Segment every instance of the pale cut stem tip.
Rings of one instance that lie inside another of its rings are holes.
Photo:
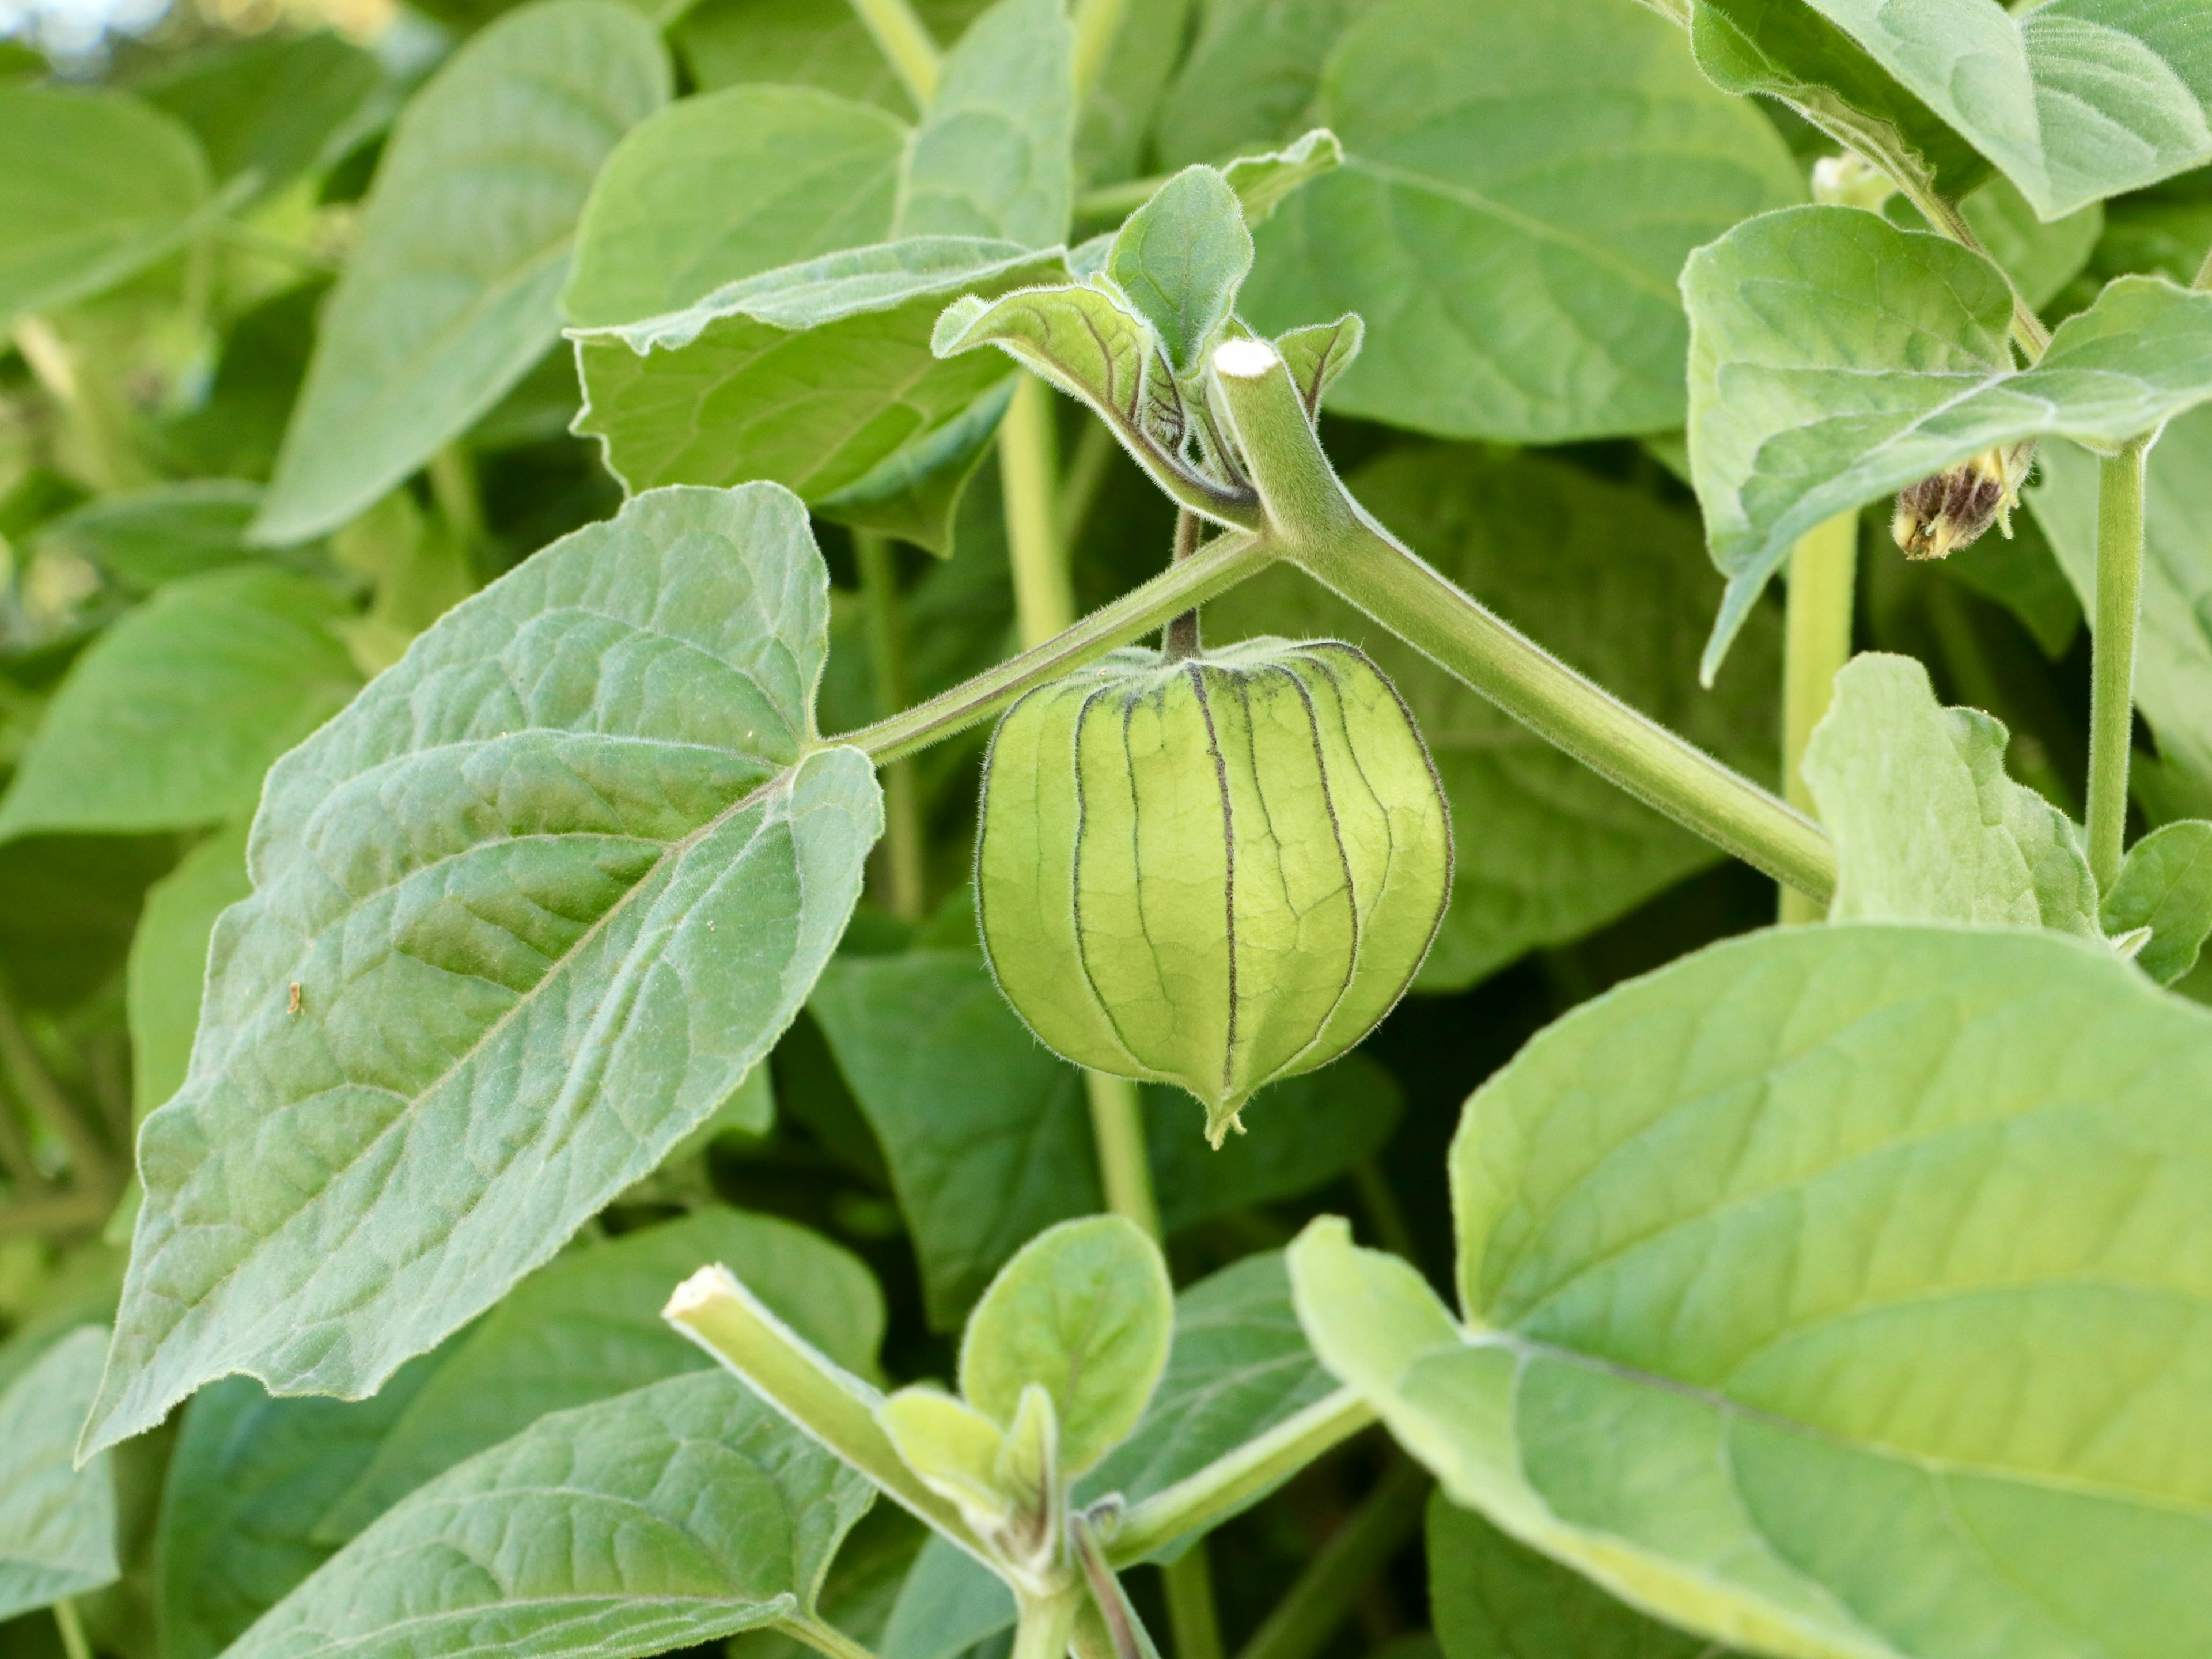
[[[726,1267],[718,1263],[702,1267],[674,1290],[661,1313],[664,1320],[680,1322],[713,1304],[736,1297],[738,1290],[735,1277]]]
[[[1261,339],[1246,337],[1227,340],[1215,349],[1212,358],[1215,371],[1222,375],[1238,380],[1258,380],[1271,371],[1280,359],[1272,344]]]

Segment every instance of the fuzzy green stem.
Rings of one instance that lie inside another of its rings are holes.
[[[1182,1556],[1160,1568],[1169,1623],[1177,1659],[1223,1659],[1224,1647],[1204,1539],[1195,1540]]]
[[[1133,1564],[1189,1533],[1209,1528],[1376,1420],[1376,1413],[1349,1389],[1339,1389],[1181,1480],[1131,1506],[1108,1550],[1109,1559],[1117,1567]]]
[[[1785,799],[1808,817],[1814,817],[1814,803],[1802,773],[1802,760],[1812,731],[1828,709],[1835,675],[1850,658],[1858,520],[1856,514],[1844,514],[1815,526],[1792,550],[1787,593],[1783,697],[1783,757]],[[1788,925],[1823,921],[1826,911],[1802,893],[1785,884],[1780,895],[1780,921]]]
[[[2100,463],[2093,649],[2091,719],[2087,807],[2087,854],[2100,891],[2109,894],[2118,878],[2123,860],[2132,739],[2133,688],[2142,567],[2144,471],[2148,438],[2139,438]]]
[[[1066,1659],[1078,1611],[1081,1604],[1081,1589],[1075,1586],[1048,1596],[1021,1596],[1017,1626],[1010,1659]]]
[[[908,693],[905,669],[905,641],[895,557],[888,538],[875,532],[855,531],[854,539],[879,713],[888,718],[906,707]],[[926,909],[924,848],[916,769],[910,757],[890,762],[882,769],[885,793],[886,830],[884,848],[886,908],[900,919],[919,921]]]
[[[74,1601],[70,1597],[58,1599],[52,1605],[53,1616],[60,1635],[66,1659],[94,1659],[93,1651]]]
[[[1085,1073],[1086,1091],[1104,1199],[1109,1211],[1134,1221],[1156,1240],[1160,1237],[1160,1227],[1144,1133],[1139,1085],[1128,1079],[1091,1071]]]
[[[1319,1551],[1240,1654],[1239,1659],[1312,1659],[1322,1650],[1351,1610],[1354,1601],[1419,1527],[1431,1479],[1425,1470],[1398,1455],[1373,1492]]]
[[[907,0],[850,0],[854,10],[904,87],[919,112],[926,112],[934,96],[938,82],[940,56],[937,44]]]
[[[1163,632],[1162,648],[1165,655],[1178,661],[1198,655],[1202,648],[1201,612],[1194,606],[1169,621]],[[1189,508],[1178,509],[1171,559],[1177,563],[1194,556],[1199,544],[1200,520]]]
[[[1472,599],[1386,532],[1343,490],[1322,449],[1282,360],[1262,342],[1240,339],[1216,349],[1216,375],[1279,552],[1558,747],[1707,840],[1826,905],[1836,878],[1832,849],[1817,826],[1789,805],[1568,667]]]
[[[1015,592],[1018,634],[1024,648],[1036,647],[1068,627],[1076,617],[1066,560],[1054,513],[1057,461],[1050,389],[1038,378],[1024,374],[1011,401],[1000,433],[1002,494]]]
[[[1073,79],[1078,100],[1086,96],[1097,84],[1108,63],[1128,9],[1128,0],[1077,0],[1073,18]]]
[[[831,1659],[876,1659],[867,1648],[819,1618],[800,1614],[775,1620],[772,1627]]]

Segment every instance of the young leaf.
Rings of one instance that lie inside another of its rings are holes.
[[[1643,1608],[1724,1643],[1773,1652],[1934,1659],[1992,1644],[2008,1651],[2079,1652],[2081,1632],[2137,1659],[2183,1659],[2212,1639],[2212,1609],[2189,1586],[2212,1570],[2212,1489],[2195,1427],[2204,1339],[2199,1312],[2212,1218],[2194,1195],[2212,1169],[2199,1102],[2212,1082],[2212,1013],[2160,992],[2104,948],[2051,935],[1861,924],[1773,930],[1716,945],[1587,1004],[1540,1035],[1470,1100],[1451,1156],[1465,1332],[1401,1262],[1351,1247],[1341,1222],[1317,1223],[1289,1252],[1297,1309],[1324,1363],[1364,1394],[1452,1497]]]
[[[1602,1592],[1575,1573],[1513,1540],[1485,1519],[1437,1492],[1431,1497],[1426,1516],[1426,1550],[1432,1620],[1443,1659],[1728,1659],[1703,1638],[1663,1625]]]
[[[102,1455],[79,1470],[72,1468],[76,1428],[98,1382],[106,1333],[87,1325],[57,1340],[0,1392],[0,1620],[98,1589],[117,1578],[116,1498],[111,1458]]]
[[[401,1659],[464,1650],[494,1659],[625,1659],[701,1644],[810,1610],[837,1545],[874,1495],[864,1479],[801,1437],[760,1398],[718,1371],[692,1373],[543,1419],[519,1436],[462,1464],[402,1502],[309,1578],[229,1650],[235,1659],[305,1659],[342,1653],[357,1659]]]
[[[2144,837],[2129,850],[2118,879],[2103,904],[2102,921],[2107,933],[2117,937],[2146,927],[2151,930],[2150,939],[2133,958],[2143,971],[2161,984],[2172,984],[2193,969],[2206,937],[2212,934],[2212,822],[2191,819],[2166,824]]]
[[[143,592],[166,583],[258,557],[246,544],[246,530],[258,507],[261,491],[249,482],[216,477],[152,486],[144,489],[97,497],[39,526],[33,545],[84,559],[125,589]]]
[[[948,302],[966,293],[993,295],[1062,276],[1057,253],[1030,254],[1009,243],[933,236],[842,253],[728,284],[684,311],[628,326],[573,331],[586,401],[574,429],[601,439],[607,465],[634,491],[668,483],[729,483],[763,478],[787,485],[825,514],[870,527],[915,528],[915,539],[947,552],[960,490],[995,425],[1007,366],[989,355],[942,363],[930,354],[932,331]],[[927,495],[927,514],[886,526],[882,519],[919,495]]]
[[[1152,325],[1177,377],[1195,375],[1208,348],[1232,313],[1239,289],[1252,265],[1253,245],[1238,196],[1218,170],[1195,165],[1173,176],[1124,222],[1115,238],[1104,272]]]
[[[218,183],[252,175],[252,195],[265,199],[321,162],[334,161],[349,141],[363,136],[361,118],[384,77],[375,56],[330,33],[288,37],[273,34],[239,39],[174,58],[132,85],[137,94],[184,122],[198,137]]]
[[[652,317],[692,304],[723,284],[825,254],[884,240],[890,231],[907,129],[878,109],[806,88],[743,87],[683,100],[647,118],[623,137],[599,173],[578,226],[575,261],[562,297],[562,314],[574,325],[612,325]]]
[[[1982,0],[1919,0],[1908,21],[1879,0],[1809,0],[2015,183],[2045,219],[2057,219],[2088,202],[2136,189],[2212,160],[2212,46],[2192,6],[2168,3],[2129,4],[2124,0],[2057,0],[2015,16]]]
[[[2212,409],[2199,409],[2168,424],[2147,459],[2143,572],[2135,697],[2163,753],[2212,778]],[[2075,593],[2094,607],[2099,465],[2094,457],[2070,444],[2051,443],[2039,448],[2039,480],[2023,497],[2045,531]]]
[[[1330,386],[1358,356],[1365,337],[1364,322],[1356,313],[1347,313],[1333,323],[1312,325],[1291,330],[1279,337],[1274,343],[1301,394],[1310,416],[1316,416]]]
[[[1220,170],[1238,201],[1247,226],[1256,228],[1271,217],[1278,206],[1307,183],[1342,165],[1344,155],[1341,143],[1327,128],[1316,128],[1279,151],[1239,156],[1226,162]]]
[[[1000,1425],[1012,1426],[1024,1388],[1039,1383],[1049,1396],[1059,1425],[1060,1467],[1071,1478],[1089,1468],[1128,1436],[1142,1414],[1167,1361],[1174,1318],[1174,1299],[1159,1249],[1134,1224],[1118,1215],[1060,1223],[1032,1240],[1000,1272],[970,1316],[960,1347],[960,1383],[968,1401]]]
[[[372,1457],[320,1516],[316,1534],[334,1542],[349,1539],[400,1498],[455,1463],[507,1438],[541,1417],[713,1364],[708,1356],[671,1329],[659,1314],[672,1288],[706,1262],[725,1263],[803,1336],[848,1370],[872,1376],[884,1317],[881,1294],[868,1271],[849,1254],[811,1232],[771,1218],[712,1209],[557,1258],[522,1283],[453,1348],[447,1361],[391,1423]]]
[[[1718,694],[1696,690],[1697,652],[1716,586],[1689,514],[1555,462],[1437,446],[1398,452],[1352,476],[1350,486],[1368,508],[1448,575],[1624,699],[1754,775],[1771,775],[1775,739],[1769,688],[1778,668],[1778,635],[1765,617]],[[1206,604],[1207,636],[1220,642],[1259,634],[1346,639],[1370,653],[1412,708],[1453,804],[1456,861],[1454,897],[1417,986],[1439,991],[1466,987],[1533,948],[1571,941],[1712,862],[1712,850],[1526,731],[1440,667],[1297,572],[1278,568]]]
[[[2039,363],[2015,370],[2008,337],[2013,298],[2002,274],[1983,257],[1931,234],[1905,231],[1860,210],[1826,206],[1785,210],[1752,220],[1691,257],[1680,281],[1692,318],[1689,432],[1693,471],[1714,559],[1730,583],[1705,661],[1710,675],[1767,580],[1807,529],[2002,442],[2057,434],[2118,443],[2212,398],[2212,295],[2185,291],[2159,279],[2130,276],[2108,285],[2089,309],[2063,322]]]
[[[171,873],[150,888],[131,945],[126,975],[126,998],[131,1039],[133,1117],[136,1121],[171,1097],[184,1083],[199,1014],[210,938],[221,912],[252,892],[246,866],[247,819],[241,817],[212,833],[186,854]]]
[[[1012,1510],[1009,1497],[997,1479],[1007,1437],[1000,1425],[940,1389],[920,1384],[898,1390],[877,1405],[874,1415],[907,1465],[933,1491],[956,1504],[970,1526],[987,1536],[1006,1522]]]
[[[2096,887],[2075,830],[2063,813],[2004,772],[2007,728],[1981,710],[1939,706],[1924,667],[1914,658],[1869,653],[1856,657],[1835,675],[1832,702],[1806,746],[1802,766],[1822,823],[1835,844],[1838,871],[1831,921],[1950,921],[1984,927],[2042,927],[2100,939]]]
[[[1334,394],[1338,410],[1444,435],[1534,442],[1662,429],[1680,422],[1686,329],[1673,284],[1686,253],[1749,214],[1802,198],[1803,185],[1780,139],[1753,108],[1718,94],[1686,58],[1678,33],[1632,0],[1599,0],[1544,9],[1508,0],[1389,0],[1366,11],[1332,54],[1313,115],[1342,139],[1344,166],[1304,186],[1257,234],[1258,260],[1242,302],[1246,318],[1268,333],[1352,310],[1374,324],[1375,334]]]
[[[253,535],[263,543],[279,545],[324,533],[369,506],[492,407],[559,337],[558,295],[567,276],[574,232],[594,175],[626,129],[668,100],[670,70],[656,33],[638,10],[610,0],[539,0],[506,15],[469,40],[401,113],[362,214],[359,242],[325,308],[312,362]]]
[[[1073,87],[1073,31],[1062,0],[997,0],[972,23],[942,61],[933,104],[913,137],[899,191],[896,234],[902,237],[942,235],[1003,239],[1031,248],[1050,248],[1066,240],[1073,208],[1076,104]]]
[[[773,486],[655,491],[547,549],[446,616],[348,710],[271,772],[249,854],[257,892],[218,924],[191,1075],[139,1140],[146,1187],[110,1370],[88,1440],[93,1449],[147,1427],[199,1383],[240,1370],[278,1389],[359,1395],[488,1305],[722,1104],[796,1013],[851,913],[881,802],[866,757],[814,737],[811,706],[825,646],[828,580],[798,500]]]
[[[0,839],[43,831],[138,831],[199,827],[252,810],[270,764],[349,701],[360,678],[335,628],[342,605],[329,589],[304,577],[266,567],[243,567],[174,581],[122,619],[83,653],[61,685],[0,805]]]

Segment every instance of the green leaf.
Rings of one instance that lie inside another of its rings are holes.
[[[237,40],[177,57],[132,85],[139,97],[181,120],[198,137],[216,181],[226,183],[251,173],[252,196],[265,198],[315,167],[335,161],[362,134],[361,117],[383,79],[382,68],[373,54],[325,32],[288,38],[274,34]]]
[[[133,1116],[136,1122],[171,1097],[184,1083],[198,1020],[210,938],[220,913],[252,891],[246,866],[247,819],[242,817],[211,834],[183,858],[173,871],[149,890],[132,943],[127,969],[126,992],[131,1041]]]
[[[2212,1640],[2212,1609],[2193,1589],[2212,1566],[2212,1485],[2199,1431],[2212,1216],[2197,1197],[2212,1167],[2201,1101],[2212,1084],[2212,1012],[2160,992],[2104,948],[2048,934],[1858,924],[1773,930],[1716,945],[1586,1004],[1538,1036],[1470,1099],[1451,1157],[1464,1331],[1401,1262],[1351,1247],[1341,1221],[1317,1223],[1289,1252],[1296,1304],[1322,1360],[1367,1398],[1453,1498],[1644,1609],[1729,1644],[1818,1659],[1939,1659],[1978,1651],[2181,1659]]]
[[[2015,16],[1985,0],[1920,0],[1907,16],[1879,0],[1810,0],[2015,183],[2045,219],[2057,219],[2091,201],[2140,187],[2212,160],[2212,48],[2195,6],[2167,0],[2056,0]]]
[[[2212,934],[2212,823],[2198,818],[2167,823],[2142,838],[2129,851],[2119,876],[2101,911],[2104,927],[2115,937],[2148,927],[2151,937],[2134,958],[2139,967],[2160,984],[2171,984],[2193,969],[2206,937]]]
[[[1245,317],[1268,333],[1354,310],[1373,324],[1374,335],[1334,395],[1338,411],[1449,436],[1536,443],[1664,429],[1681,422],[1686,331],[1674,285],[1684,256],[1747,215],[1802,198],[1803,185],[1783,143],[1754,109],[1717,93],[1685,58],[1678,33],[1632,0],[1596,0],[1545,10],[1507,0],[1391,0],[1366,12],[1333,52],[1313,115],[1342,139],[1344,166],[1308,184],[1257,233],[1258,260],[1242,302]]]
[[[810,1610],[837,1545],[874,1495],[866,1480],[799,1434],[756,1395],[718,1370],[693,1373],[544,1419],[516,1437],[459,1466],[404,1500],[329,1561],[229,1650],[235,1659],[301,1659],[342,1653],[357,1659],[398,1659],[464,1650],[503,1659],[626,1659],[693,1645]]]
[[[222,1378],[186,1407],[163,1486],[155,1540],[155,1600],[162,1659],[214,1659],[332,1555],[337,1546],[315,1536],[325,1513],[373,1455],[384,1433],[445,1361],[446,1347],[404,1365],[374,1399],[352,1403],[321,1398],[272,1399],[250,1377]]]
[[[1007,1438],[999,1425],[956,1397],[930,1385],[915,1385],[898,1391],[877,1405],[873,1414],[906,1464],[933,1491],[957,1504],[967,1523],[987,1536],[1008,1518],[1012,1503],[999,1478]]]
[[[917,113],[896,74],[851,6],[823,4],[820,0],[701,0],[672,26],[672,35],[693,78],[705,92],[742,84],[776,83],[805,85],[875,106],[908,118]],[[981,0],[915,0],[914,9],[936,40],[955,40],[981,8]]]
[[[1955,922],[1978,927],[2046,927],[2100,939],[2096,887],[2074,827],[2061,811],[2005,774],[2004,757],[2009,735],[2002,723],[1978,709],[1939,706],[1924,666],[1912,658],[1870,652],[1854,658],[1835,675],[1832,702],[1805,746],[1802,773],[1836,850],[1838,874],[1831,921]]]
[[[567,277],[575,230],[594,176],[625,130],[668,100],[670,70],[653,27],[635,9],[607,0],[541,0],[504,15],[463,45],[401,113],[362,215],[358,243],[325,307],[313,356],[254,535],[275,545],[320,535],[368,507],[500,400],[559,337],[557,297]]]
[[[1960,204],[1961,213],[1991,257],[2007,272],[2030,307],[2039,310],[2050,304],[2085,267],[2103,232],[2105,219],[2102,206],[2094,203],[2054,222],[2044,222],[2011,181],[1999,177],[1974,192]]]
[[[139,1138],[146,1197],[105,1393],[88,1432],[92,1448],[134,1433],[214,1376],[246,1370],[276,1389],[359,1395],[483,1309],[723,1103],[795,1015],[848,917],[882,811],[871,767],[856,750],[820,745],[811,719],[827,631],[827,577],[797,500],[775,487],[654,491],[544,550],[447,614],[343,713],[271,773],[250,848],[256,892],[218,925],[191,1076]]]
[[[1190,33],[1191,16],[1200,0],[1125,0],[1119,25],[1095,82],[1083,105],[1075,142],[1076,177],[1093,187],[1127,179],[1141,171],[1152,120],[1167,91]]]
[[[1772,775],[1775,744],[1770,690],[1779,667],[1777,634],[1765,618],[1719,694],[1696,690],[1696,653],[1715,588],[1692,520],[1677,508],[1554,461],[1434,446],[1399,452],[1353,474],[1350,486],[1370,510],[1453,580],[1626,701],[1754,775]],[[1426,739],[1453,807],[1456,860],[1452,902],[1416,985],[1430,991],[1462,988],[1534,948],[1565,943],[1595,929],[1713,860],[1711,849],[1528,732],[1443,670],[1296,571],[1274,568],[1206,604],[1204,625],[1216,641],[1264,634],[1345,639],[1367,651],[1399,688]]]
[[[896,234],[902,237],[939,235],[1004,239],[1028,247],[1051,248],[1066,239],[1073,202],[1073,145],[1077,112],[1073,89],[1073,31],[1062,0],[995,0],[943,57],[933,103],[913,137],[899,191]]]
[[[1309,182],[1343,165],[1342,143],[1325,127],[1308,131],[1281,150],[1237,157],[1223,165],[1223,174],[1240,204],[1246,225],[1256,228],[1269,219],[1280,204]]]
[[[311,355],[319,306],[329,286],[318,276],[289,288],[242,312],[230,325],[203,402],[162,422],[157,430],[161,450],[177,471],[226,477],[264,479],[273,468],[286,424]]]
[[[879,528],[919,496],[927,510],[908,513],[916,541],[947,552],[960,491],[994,427],[1010,370],[991,353],[942,363],[930,354],[931,333],[948,302],[963,294],[995,295],[1064,276],[1058,253],[1030,254],[1009,243],[932,236],[842,253],[731,283],[683,312],[623,327],[574,331],[586,402],[574,429],[601,439],[607,466],[634,491],[667,483],[729,483],[762,478],[788,485],[825,515]]]
[[[2212,409],[2198,409],[2170,422],[2147,459],[2143,570],[2135,696],[2164,753],[2203,776],[2212,776]],[[2024,496],[2045,532],[2075,593],[2094,608],[2099,465],[2095,458],[2073,445],[2045,443],[2039,451],[2039,480]]]
[[[1372,0],[1210,0],[1201,8],[1199,33],[1163,103],[1156,129],[1161,159],[1170,167],[1221,161],[1243,149],[1292,137],[1319,88],[1323,65],[1339,38],[1354,21],[1376,9]]]
[[[1239,196],[1222,173],[1211,167],[1193,166],[1170,178],[1122,225],[1114,240],[1104,273],[1152,326],[1176,375],[1194,376],[1203,366],[1204,355],[1232,313],[1239,289],[1251,268],[1254,247]]]
[[[572,325],[611,325],[651,317],[692,304],[724,283],[827,253],[884,240],[890,233],[906,129],[878,109],[806,88],[742,87],[684,100],[640,122],[616,148],[598,176],[578,228],[575,263],[562,295],[563,313]]]
[[[902,1586],[876,1649],[881,1659],[958,1659],[978,1644],[1014,1626],[1017,1613],[1012,1591],[997,1574],[949,1540],[933,1534],[924,1545]]]
[[[99,1380],[106,1338],[104,1328],[87,1325],[57,1340],[0,1392],[0,1619],[98,1589],[118,1577],[115,1485],[109,1456],[95,1457],[81,1471],[71,1467],[76,1430]]]
[[[392,1421],[374,1455],[329,1506],[317,1534],[337,1542],[350,1538],[407,1493],[469,1455],[499,1443],[544,1416],[714,1364],[710,1357],[671,1328],[659,1315],[673,1287],[704,1264],[726,1264],[799,1334],[840,1364],[865,1376],[875,1374],[884,1315],[881,1294],[867,1269],[844,1250],[803,1228],[777,1219],[716,1208],[560,1256],[524,1281],[453,1348],[448,1360]]]
[[[1444,1659],[1724,1659],[1719,1650],[1702,1638],[1661,1624],[1599,1590],[1587,1580],[1513,1540],[1483,1518],[1437,1492],[1431,1497],[1426,1516],[1426,1548],[1431,1617]]]
[[[1761,216],[1692,255],[1680,279],[1692,318],[1689,432],[1693,471],[1714,559],[1730,583],[1705,661],[1709,673],[1719,662],[1736,627],[1796,540],[1819,522],[1929,476],[1996,444],[2059,434],[2117,444],[2212,398],[2212,299],[2152,277],[2124,277],[2107,287],[2091,307],[2062,323],[2039,363],[2015,370],[2008,337],[2013,298],[2002,274],[1985,258],[1936,235],[1901,230],[1875,215],[1846,207],[1806,207]]]
[[[1173,454],[1188,430],[1188,416],[1171,369],[1149,324],[1130,304],[1103,286],[1085,283],[1021,288],[994,300],[968,294],[944,310],[933,332],[932,350],[948,361],[975,354],[979,347],[996,346],[1056,386],[1090,404],[1109,422],[1126,445]]]
[[[174,581],[122,619],[83,653],[62,684],[0,806],[0,839],[44,831],[138,831],[204,826],[252,809],[270,763],[349,702],[360,679],[335,629],[341,604],[328,589],[300,575],[264,567],[243,567]]]
[[[0,86],[0,150],[11,162],[0,176],[0,327],[23,315],[52,310],[114,285],[176,248],[185,238],[210,189],[206,160],[191,131],[173,118],[125,96],[24,86]]]
[[[1167,1362],[1175,1314],[1174,1298],[1160,1250],[1139,1227],[1122,1216],[1105,1215],[1060,1223],[1026,1244],[1000,1273],[970,1315],[962,1341],[959,1362],[961,1391],[970,1404],[1001,1426],[1012,1426],[1024,1388],[1041,1384],[1049,1395],[1058,1423],[1060,1468],[1071,1478],[1091,1468],[1130,1434],[1144,1411]]]
[[[213,477],[98,497],[39,526],[33,547],[83,558],[108,579],[131,591],[146,592],[165,583],[261,556],[246,544],[245,532],[258,506],[261,491],[251,483]]]

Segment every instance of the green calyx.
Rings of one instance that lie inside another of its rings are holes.
[[[985,948],[1003,992],[1039,1039],[1070,1061],[1115,1075],[1178,1083],[1206,1104],[1209,1139],[1218,1147],[1250,1095],[1272,1080],[1319,1067],[1355,1044],[1396,1003],[1426,953],[1450,891],[1453,854],[1447,805],[1424,743],[1395,689],[1364,653],[1341,642],[1261,639],[1183,659],[1125,649],[1014,704],[999,726],[986,768],[976,869],[978,915]]]

